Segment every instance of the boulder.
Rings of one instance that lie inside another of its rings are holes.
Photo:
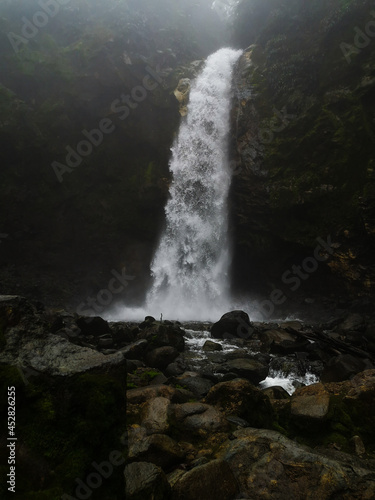
[[[246,498],[270,498],[279,500],[300,499],[312,499],[327,500],[333,498],[352,499],[355,491],[355,498],[363,500],[373,498],[375,493],[374,471],[361,468],[359,460],[355,467],[327,457],[289,439],[277,432],[269,430],[246,428],[234,432],[234,440],[224,443],[217,455],[218,459],[227,462],[238,482],[241,491]]]
[[[364,318],[359,314],[355,313],[356,314],[350,314],[343,322],[338,325],[337,330],[338,331],[344,333],[352,331],[364,331],[366,326]]]
[[[266,395],[271,399],[277,400],[281,400],[290,399],[290,395],[289,394],[283,387],[279,386],[273,386],[262,390],[262,392]]]
[[[167,399],[175,403],[184,403],[194,396],[186,390],[176,389],[172,387],[165,385],[153,385],[155,386],[150,386],[127,390],[127,400],[128,404],[134,404],[138,405],[143,403],[151,399],[158,397],[162,397]]]
[[[146,340],[139,340],[125,347],[120,350],[123,354],[126,359],[133,360],[141,359],[144,355],[146,351],[148,345]]]
[[[213,324],[211,328],[211,334],[213,338],[223,339],[224,338],[239,338],[248,339],[253,335],[253,330],[248,314],[243,311],[236,311],[238,310],[224,314],[219,321]]]
[[[236,498],[239,491],[237,482],[233,473],[227,463],[221,460],[214,460],[206,464],[194,468],[180,477],[174,484],[172,488],[172,500],[178,500],[182,499],[187,500],[226,500]]]
[[[286,340],[294,342],[296,339],[296,337],[287,332],[283,330],[270,329],[259,333],[259,337],[261,341],[265,346],[269,346],[273,343],[279,344],[280,343]]]
[[[330,403],[330,397],[329,393],[325,388],[323,384],[320,383],[309,386],[300,388],[293,394],[291,401],[291,414],[294,419],[301,419],[304,421],[320,421],[325,419],[328,415]]]
[[[189,376],[189,371],[187,375],[183,374],[175,379],[175,383],[178,384],[192,392],[196,397],[201,398],[205,396],[209,391],[213,385],[213,383],[205,378],[199,376],[194,374]]]
[[[129,451],[128,456],[129,460],[142,461],[150,462],[164,469],[168,469],[174,465],[180,464],[185,459],[185,453],[172,438],[164,434],[155,434],[145,437],[141,434],[137,433],[132,433],[130,430],[129,435]]]
[[[223,347],[219,344],[209,340],[207,340],[203,346],[203,351],[222,351],[223,349]]]
[[[100,336],[106,334],[110,334],[111,332],[108,322],[104,320],[100,317],[79,317],[76,322],[77,326],[80,328],[82,335],[93,336]]]
[[[145,360],[148,366],[162,370],[163,370],[171,363],[176,359],[179,353],[174,347],[168,346],[160,347],[153,350],[149,352],[145,355]]]
[[[226,415],[235,415],[249,422],[252,427],[268,427],[272,425],[274,416],[272,407],[269,398],[247,380],[237,378],[233,380],[225,382],[221,382],[213,386],[204,400],[204,402],[215,406]]]
[[[368,359],[355,357],[349,354],[341,354],[328,361],[321,375],[322,382],[338,382],[350,379],[354,375],[363,371],[374,368],[373,363]]]
[[[4,335],[6,343],[0,355],[0,364],[18,365],[23,368],[33,370],[38,373],[60,376],[70,376],[94,370],[103,370],[108,371],[114,368],[123,366],[124,371],[126,362],[122,353],[118,352],[114,354],[105,355],[93,349],[76,345],[57,335],[47,334],[40,337],[38,333],[29,330],[26,332],[21,328],[15,327],[9,329]]]
[[[145,407],[143,409],[142,426],[146,429],[148,434],[161,434],[167,432],[169,427],[168,420],[168,409],[170,405],[170,401],[168,398],[160,397],[156,397],[147,402]]]
[[[181,431],[199,435],[215,432],[222,432],[228,429],[228,423],[222,414],[212,406],[201,403],[187,403],[170,407],[171,417],[176,427]]]
[[[158,324],[154,325],[151,324],[151,326],[144,328],[138,336],[139,339],[145,339],[148,341],[150,350],[160,347],[170,346],[175,348],[178,351],[183,353],[185,345],[184,335],[184,331],[177,325]]]
[[[229,360],[226,364],[228,371],[234,373],[239,377],[247,379],[255,385],[259,384],[263,380],[268,376],[269,371],[269,367],[253,359],[236,359],[232,360]]]
[[[127,465],[124,472],[125,480],[125,498],[128,500],[169,500],[171,495],[171,489],[165,474],[162,469],[151,463],[143,462],[135,462]]]

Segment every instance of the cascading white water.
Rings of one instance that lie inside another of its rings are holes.
[[[173,180],[170,190],[170,198],[166,207],[166,228],[152,263],[153,285],[147,296],[146,309],[152,315],[181,320],[207,320],[221,316],[229,308],[229,275],[230,255],[228,235],[227,200],[231,174],[228,162],[228,139],[230,128],[231,87],[233,68],[242,51],[224,48],[209,57],[203,69],[191,89],[187,117],[180,127],[178,137],[172,149],[172,158],[170,164]]]

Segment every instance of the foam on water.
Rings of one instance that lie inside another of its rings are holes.
[[[187,117],[182,121],[177,139],[172,149],[170,168],[173,178],[170,188],[170,197],[166,207],[166,227],[162,235],[151,266],[153,284],[147,295],[145,307],[134,309],[125,309],[113,314],[112,319],[120,317],[127,320],[138,319],[148,315],[183,321],[194,320],[218,320],[223,313],[231,309],[229,289],[230,243],[228,236],[228,211],[227,202],[231,179],[231,172],[228,159],[228,143],[230,128],[230,115],[232,92],[232,75],[234,66],[243,51],[224,48],[209,56],[203,69],[191,88]]]

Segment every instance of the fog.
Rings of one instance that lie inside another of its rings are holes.
[[[61,46],[69,46],[85,35],[95,32],[95,36],[112,35],[115,39],[119,37],[142,53],[144,40],[137,45],[140,34],[152,43],[154,50],[163,50],[168,40],[175,43],[170,48],[174,53],[175,58],[180,61],[183,54],[183,46],[191,45],[192,39],[195,45],[195,50],[185,55],[191,58],[203,58],[228,42],[229,38],[227,26],[233,15],[237,0],[108,0],[104,2],[100,0],[2,0],[0,4],[0,46],[3,52],[9,52],[9,48],[23,48],[27,45],[31,49],[41,47],[48,48],[47,35],[51,36]],[[181,47],[176,48],[176,33],[178,33]],[[144,54],[148,58],[147,49]]]

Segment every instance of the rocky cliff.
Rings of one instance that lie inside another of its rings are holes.
[[[168,194],[170,148],[179,123],[178,102],[173,94],[181,75],[180,66],[205,57],[220,46],[222,21],[210,8],[210,2],[170,1],[151,2],[147,1],[107,2],[74,0],[43,9],[38,1],[14,0],[0,5],[0,137],[1,185],[0,189],[1,281],[4,293],[18,292],[50,303],[75,305],[84,297],[107,286],[113,270],[127,269],[129,275],[135,276],[129,296],[138,298],[146,288],[151,257],[163,222],[164,208]]]
[[[349,1],[305,2],[291,0],[287,2],[241,2],[235,26],[235,42],[247,47],[236,76],[236,96],[233,124],[234,177],[232,192],[233,229],[236,248],[234,264],[237,284],[255,290],[268,281],[263,290],[269,292],[276,286],[290,296],[299,288],[299,294],[348,292],[352,297],[373,292],[375,275],[373,265],[375,209],[374,175],[375,27],[375,12],[370,1]],[[331,250],[320,247],[323,252],[319,261],[319,243],[323,239]]]

